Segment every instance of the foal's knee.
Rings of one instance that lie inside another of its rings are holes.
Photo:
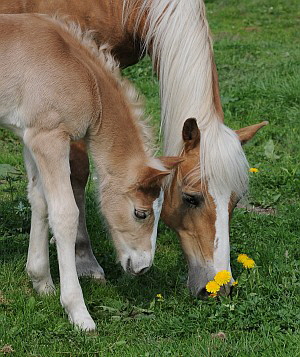
[[[58,244],[60,237],[70,237],[75,243],[79,219],[79,210],[74,202],[73,204],[61,204],[57,207],[52,207],[49,211],[49,223],[53,230],[54,235]]]
[[[28,199],[31,205],[32,212],[39,215],[41,219],[46,219],[47,217],[47,205],[43,192],[42,188],[40,186],[41,184],[36,176],[29,179],[28,188]]]

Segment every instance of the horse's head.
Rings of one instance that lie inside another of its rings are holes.
[[[188,264],[189,271],[188,276],[188,287],[195,296],[205,294],[205,286],[209,280],[213,279],[216,273],[221,270],[230,270],[229,223],[232,212],[238,200],[234,194],[223,193],[220,189],[217,194],[211,191],[208,183],[199,181],[200,173],[200,160],[199,156],[201,135],[195,119],[190,118],[185,122],[182,133],[184,145],[182,156],[183,161],[178,166],[169,187],[165,192],[165,197],[162,214],[163,221],[176,231],[179,236]],[[241,129],[236,132],[242,144],[250,140],[259,129],[268,122],[266,122]],[[229,288],[225,287],[223,292],[228,292]]]
[[[152,158],[148,164],[141,163],[140,160],[132,165],[132,169],[125,173],[121,180],[109,180],[109,182],[103,182],[101,190],[101,208],[107,220],[120,263],[125,271],[131,274],[136,275],[144,273],[151,267],[153,261],[156,243],[157,227],[164,197],[162,189],[163,180],[182,159],[176,158]]]

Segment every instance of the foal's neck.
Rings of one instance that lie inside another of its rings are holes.
[[[91,148],[94,152],[94,159],[97,167],[102,172],[122,178],[126,176],[130,170],[135,169],[139,164],[147,162],[148,158],[147,151],[147,145],[145,144],[141,125],[135,117],[134,109],[127,99],[121,87],[113,77],[109,75],[101,76],[99,83],[101,96],[102,114],[95,126],[92,128],[90,136],[91,142]]]

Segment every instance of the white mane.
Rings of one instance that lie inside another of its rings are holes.
[[[183,148],[182,131],[184,121],[190,117],[196,118],[201,133],[200,150],[200,178],[206,178],[215,189],[227,188],[239,195],[245,192],[247,185],[248,164],[236,134],[222,123],[222,119],[217,114],[213,100],[212,73],[212,62],[213,54],[210,33],[205,13],[205,6],[203,0],[125,0],[124,11],[125,21],[133,10],[139,8],[139,15],[137,19],[137,27],[142,18],[146,15],[146,23],[144,35],[146,48],[151,46],[152,56],[157,62],[156,72],[159,75],[162,113],[161,126],[164,136],[164,155],[179,155]]]

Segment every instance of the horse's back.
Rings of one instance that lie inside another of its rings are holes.
[[[124,0],[86,0],[82,1],[76,0],[57,0],[53,1],[45,0],[0,0],[0,13],[4,14],[37,13],[53,15],[66,16],[68,20],[76,21],[83,29],[94,30],[93,36],[98,45],[105,43],[109,43],[113,54],[118,60],[123,67],[137,63],[141,57],[142,53],[142,44],[138,41],[138,36],[134,37],[133,33],[134,23],[129,26],[130,30],[126,29],[123,20],[123,12]]]
[[[53,44],[57,49],[59,43],[62,38],[60,28],[51,21],[50,17],[36,14],[0,14],[0,29],[1,33],[0,40],[0,45],[6,50],[5,55],[13,52],[22,51],[23,56],[27,55],[31,52],[31,58],[38,57],[42,53],[53,51]],[[66,46],[66,44],[61,41],[61,45]],[[61,55],[65,51],[60,51]]]

